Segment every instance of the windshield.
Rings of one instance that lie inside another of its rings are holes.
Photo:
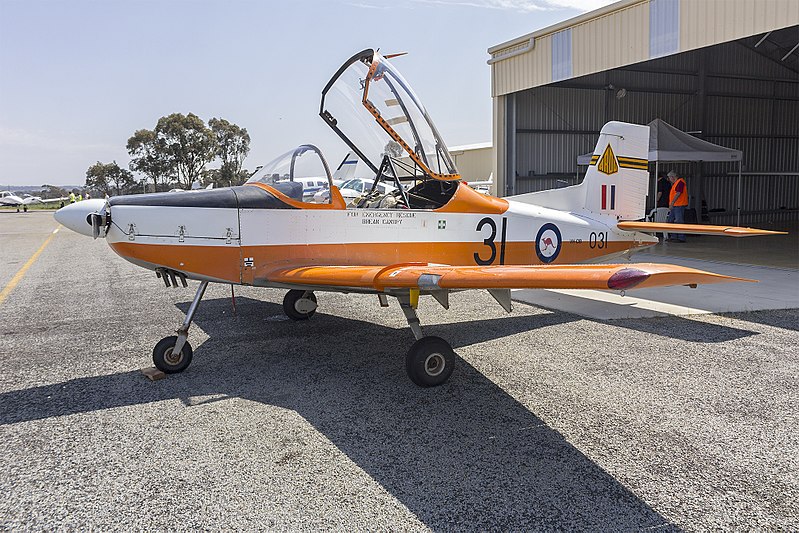
[[[323,92],[321,115],[330,126],[377,172],[386,155],[397,167],[397,175],[402,179],[427,177],[443,180],[456,180],[460,178],[449,152],[421,102],[407,83],[386,59],[371,50],[366,50],[352,58],[331,80]]]
[[[302,145],[297,148],[283,154],[257,170],[248,180],[247,183],[260,183],[270,186],[286,196],[299,201],[330,203],[330,197],[324,199],[315,197],[314,193],[321,187],[329,188],[333,183],[327,163],[319,149],[312,145]]]

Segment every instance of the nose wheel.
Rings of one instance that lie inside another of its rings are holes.
[[[314,314],[317,308],[317,299],[312,291],[294,290],[289,290],[286,294],[283,301],[283,308],[286,315],[293,320],[307,320]]]
[[[177,335],[166,337],[157,343],[153,350],[153,362],[156,368],[167,374],[172,374],[184,371],[191,363],[193,356],[193,350],[187,339],[189,328],[201,300],[208,285],[208,281],[201,281],[193,301],[190,306],[183,324],[176,331]]]
[[[193,353],[192,347],[188,341],[184,341],[183,346],[179,352],[174,351],[178,336],[170,336],[163,339],[157,343],[153,350],[153,360],[155,367],[167,374],[172,374],[181,372],[187,368],[192,361]]]

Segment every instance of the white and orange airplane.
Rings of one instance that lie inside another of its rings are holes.
[[[168,286],[191,279],[201,282],[178,335],[164,338],[153,349],[154,364],[165,373],[183,372],[193,359],[187,332],[208,283],[236,284],[288,289],[283,304],[286,315],[295,320],[309,319],[317,308],[316,291],[374,293],[385,308],[389,297],[397,298],[416,340],[406,355],[406,369],[411,380],[419,386],[436,386],[448,380],[456,357],[449,343],[438,337],[423,335],[416,309],[420,295],[432,296],[447,309],[451,290],[486,289],[507,311],[511,310],[511,288],[599,289],[622,291],[638,288],[740,281],[744,280],[669,264],[581,264],[659,242],[646,232],[673,232],[747,236],[774,232],[744,228],[638,222],[644,218],[648,179],[648,127],[612,121],[603,127],[588,171],[581,185],[502,199],[481,194],[462,183],[449,152],[421,103],[402,76],[380,55],[369,48],[353,56],[337,71],[322,92],[320,116],[375,174],[373,189],[348,207],[333,183],[327,163],[318,148],[305,144],[258,170],[245,185],[183,194],[143,194],[80,202],[57,211],[56,220],[81,234],[103,236],[118,256],[157,273]],[[299,179],[305,175],[327,176],[331,193],[325,204],[304,200]],[[381,181],[395,186],[378,188]]]

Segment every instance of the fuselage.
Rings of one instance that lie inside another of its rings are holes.
[[[485,196],[462,184],[451,201],[439,210],[353,208],[304,209],[276,202],[256,186],[244,186],[185,195],[140,195],[111,200],[106,240],[116,253],[135,264],[152,269],[163,267],[181,272],[190,278],[238,284],[270,286],[269,271],[289,265],[392,265],[402,263],[432,263],[452,265],[520,265],[581,263],[658,242],[654,238],[642,233],[618,231],[615,218],[587,213],[571,213]]]

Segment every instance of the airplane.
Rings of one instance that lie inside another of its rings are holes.
[[[332,180],[334,185],[338,186],[354,177],[359,159],[357,155],[354,151],[349,151],[341,162],[332,176]]]
[[[67,197],[48,199],[43,199],[39,197],[26,194],[21,197],[9,191],[0,191],[0,206],[15,206],[18,212],[21,205],[26,213],[29,205],[40,203],[52,203],[64,201],[68,199]]]
[[[323,88],[319,115],[374,174],[372,191],[384,197],[378,202],[364,200],[348,208],[319,148],[304,144],[256,172],[245,185],[186,194],[144,194],[86,201],[61,208],[54,216],[63,225],[86,236],[103,237],[115,253],[134,264],[156,272],[166,286],[187,286],[187,279],[200,282],[184,321],[175,334],[158,341],[153,350],[153,364],[167,375],[184,371],[192,361],[193,351],[188,339],[189,328],[209,282],[287,289],[283,302],[284,313],[293,320],[309,320],[317,310],[316,291],[375,294],[380,307],[388,307],[389,296],[396,299],[416,340],[406,353],[406,371],[413,384],[428,388],[448,381],[457,358],[449,342],[437,336],[424,336],[416,310],[420,296],[431,296],[447,310],[451,291],[485,289],[507,312],[511,312],[511,288],[597,289],[621,292],[641,288],[743,281],[752,281],[670,264],[586,264],[656,244],[655,231],[741,236],[780,233],[747,228],[642,222],[648,188],[648,126],[609,121],[601,130],[592,163],[580,185],[504,198],[483,195],[463,183],[444,142],[420,100],[394,66],[373,49],[366,49],[350,57]],[[304,202],[301,185],[292,178],[306,160],[323,167],[331,195],[325,203]],[[379,183],[393,183],[394,189],[384,194],[376,189]],[[407,191],[402,181],[414,183]]]

